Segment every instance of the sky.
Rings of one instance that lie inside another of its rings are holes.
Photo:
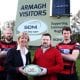
[[[6,22],[4,21],[15,20],[16,19],[16,15],[18,3],[18,0],[0,0],[0,25],[2,25],[2,23]]]
[[[6,21],[13,20],[17,19],[16,18],[17,8],[18,4],[18,0],[0,0],[0,25]],[[77,13],[80,8],[79,5],[80,7],[80,0],[70,0],[71,2],[71,11],[72,15],[75,15]]]
[[[78,11],[79,9],[80,11],[80,0],[70,0],[71,4],[71,9],[70,7],[72,15],[75,15]]]

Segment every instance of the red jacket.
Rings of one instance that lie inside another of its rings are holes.
[[[33,62],[35,63],[33,64],[36,64],[42,67],[47,68],[47,74],[45,76],[35,77],[34,80],[57,80],[57,73],[61,72],[63,69],[63,62],[60,52],[55,48],[52,47],[50,48],[44,53],[43,53],[41,48],[38,48],[35,53]]]

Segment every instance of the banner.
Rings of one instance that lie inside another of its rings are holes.
[[[53,46],[54,46],[61,41],[62,41],[62,36],[61,31],[64,26],[70,26],[70,17],[63,17],[63,16],[59,18],[59,17],[50,16],[50,10],[51,6],[50,4],[51,0],[19,0],[18,5],[16,20],[15,35],[14,39],[17,39],[16,33],[17,35],[19,32],[23,32],[24,31],[28,33],[30,37],[30,41],[29,45],[34,46],[39,46],[41,44],[41,40],[40,40],[43,33],[47,32],[51,34],[52,38],[53,43],[52,41]]]

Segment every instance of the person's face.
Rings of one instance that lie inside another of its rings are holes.
[[[13,34],[12,30],[6,30],[4,34],[4,38],[8,41],[11,41],[13,38]]]
[[[22,47],[26,47],[26,46],[28,42],[28,37],[26,36],[21,36],[18,40],[19,45]]]
[[[49,36],[42,36],[41,43],[41,45],[45,48],[46,48],[50,47],[51,43],[51,41]]]
[[[68,31],[64,30],[62,35],[63,35],[64,40],[69,40],[72,34],[71,35],[70,31]]]

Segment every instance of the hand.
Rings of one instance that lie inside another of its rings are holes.
[[[39,67],[41,68],[41,72],[37,75],[40,76],[48,74],[47,73],[47,68]]]
[[[27,73],[25,71],[23,66],[21,67],[19,67],[19,72],[26,76],[27,76]]]
[[[0,51],[0,57],[5,57],[7,55],[7,51]]]

